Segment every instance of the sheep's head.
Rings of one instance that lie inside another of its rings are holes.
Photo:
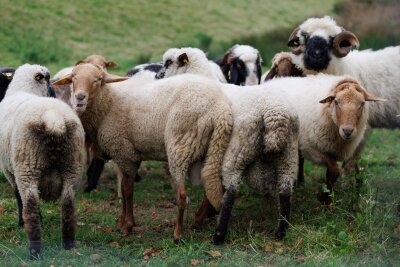
[[[16,69],[14,75],[10,84],[7,92],[14,93],[12,92],[22,91],[34,94],[40,96],[44,96],[55,97],[55,93],[53,89],[50,84],[50,76],[49,72],[47,68],[39,65],[24,64]]]
[[[123,81],[129,78],[125,77],[121,77],[107,73],[101,66],[96,65],[89,63],[83,63],[74,67],[71,73],[65,76],[54,82],[54,86],[60,86],[70,84],[72,84],[72,93],[71,102],[73,109],[79,113],[84,112],[88,106],[90,106],[96,96],[101,89],[104,84]]]
[[[265,81],[267,81],[274,78],[275,77],[299,77],[303,76],[303,74],[301,70],[297,68],[295,64],[292,61],[291,56],[289,52],[282,52],[275,55],[272,61],[272,66],[265,79]]]
[[[359,47],[359,42],[356,36],[352,32],[348,31],[343,28],[338,26],[332,18],[327,16],[322,18],[309,18],[293,31],[288,40],[288,45],[292,53],[301,57],[305,68],[316,71],[321,71],[327,68],[333,55],[338,58],[344,57],[351,51],[352,47]]]
[[[340,136],[345,140],[349,140],[353,138],[357,131],[357,127],[363,115],[365,116],[365,101],[385,101],[367,92],[357,81],[347,78],[338,83],[329,96],[320,101],[320,103],[329,104],[329,106],[333,120],[338,127]]]
[[[90,63],[101,66],[104,70],[108,70],[106,69],[111,68],[118,66],[114,61],[107,61],[103,56],[99,55],[91,55],[86,58],[87,59],[77,61],[74,65],[78,65],[84,63]]]
[[[246,45],[235,45],[219,60],[216,63],[220,66],[225,77],[228,82],[237,85],[253,85],[260,84],[261,76],[261,65],[262,59],[258,50],[250,46]]]
[[[10,84],[11,81],[15,72],[15,68],[9,67],[0,67],[0,101],[3,99],[9,84]]]
[[[209,69],[209,63],[207,58],[204,52],[200,49],[187,47],[188,48],[180,48],[182,49],[173,48],[166,51],[163,56],[163,68],[157,73],[156,78],[158,79],[165,78],[177,75],[186,73],[199,74],[203,74],[206,76],[211,77],[212,75]]]

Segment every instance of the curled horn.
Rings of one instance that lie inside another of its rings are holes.
[[[299,55],[301,52],[301,47],[299,42],[299,38],[297,36],[298,31],[300,30],[298,26],[291,34],[288,41],[288,46],[292,53],[296,55]]]
[[[358,48],[360,44],[357,38],[353,33],[342,28],[342,32],[336,36],[333,40],[333,42],[332,46],[334,55],[339,58],[345,57],[351,50],[353,46],[357,48]]]

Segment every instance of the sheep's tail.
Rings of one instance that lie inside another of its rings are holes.
[[[67,131],[67,127],[65,119],[63,115],[59,112],[55,110],[48,110],[41,114],[40,119],[33,121],[30,128],[35,132],[47,135],[48,136],[61,136],[65,135]]]
[[[204,166],[201,173],[202,180],[206,195],[213,207],[219,212],[223,195],[222,174],[222,166],[224,155],[229,143],[233,125],[233,119],[231,111],[228,105],[224,103],[224,105],[218,105],[219,114],[212,118],[214,122],[214,128],[210,140],[207,152]]]
[[[292,115],[292,114],[288,109],[284,108],[279,108],[268,111],[263,117],[265,133],[264,131],[264,153],[275,153],[283,151],[287,146],[290,140],[288,139],[291,135],[291,131],[295,131],[298,127],[298,121],[297,117]]]

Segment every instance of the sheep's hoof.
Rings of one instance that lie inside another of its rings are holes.
[[[277,230],[274,235],[276,240],[280,241],[283,240],[286,234],[286,233],[285,231],[281,231]]]
[[[225,241],[225,235],[217,231],[214,235],[213,237],[213,241],[214,245],[223,245]]]
[[[142,179],[142,177],[137,173],[134,180],[136,182],[140,182]]]
[[[74,241],[72,240],[64,240],[63,243],[63,247],[65,250],[69,250],[73,248],[74,248]]]
[[[24,226],[24,221],[19,219],[18,222],[18,226],[23,228]]]
[[[202,224],[196,221],[194,222],[189,225],[189,229],[196,230],[198,230],[202,228]]]
[[[94,188],[87,186],[84,190],[85,193],[90,193]]]
[[[182,234],[181,232],[177,232],[175,229],[174,234],[174,240],[175,244],[179,244],[182,238]]]
[[[319,192],[317,198],[318,196],[318,200],[324,205],[328,206],[332,204],[332,199],[329,193],[325,192]]]
[[[29,249],[30,257],[31,260],[36,260],[40,259],[41,253],[41,245],[31,245]]]

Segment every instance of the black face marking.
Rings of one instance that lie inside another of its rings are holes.
[[[169,59],[165,61],[164,66],[166,69],[174,62],[170,59]]]
[[[129,70],[128,71],[125,76],[127,77],[131,77],[138,73],[140,70],[139,68],[133,68]]]
[[[0,67],[0,103],[4,97],[10,83],[12,79],[15,72],[15,68],[9,67]]]
[[[262,73],[260,56],[258,54],[256,61],[256,71],[258,82],[258,84],[260,84]]]
[[[153,63],[148,65],[143,69],[146,70],[151,71],[155,73],[157,73],[162,69],[163,65],[160,63]]]
[[[306,48],[304,53],[303,60],[305,67],[312,70],[319,71],[323,70],[327,68],[331,59],[330,53],[330,49],[331,45],[323,38],[316,36],[309,39],[306,43]]]
[[[239,85],[244,85],[248,72],[247,74],[247,69],[245,64],[241,59],[237,58],[236,58],[234,59],[233,59],[230,70],[230,75],[228,75],[228,82],[232,84]]]

